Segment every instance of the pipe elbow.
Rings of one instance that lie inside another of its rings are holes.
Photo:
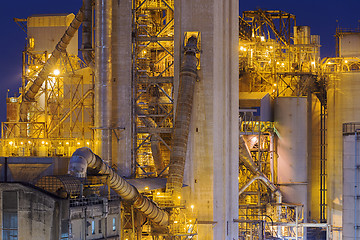
[[[81,178],[85,178],[86,177],[87,169],[88,165],[94,154],[92,152],[89,148],[84,147],[76,150],[73,154],[70,159],[68,170],[68,174]]]

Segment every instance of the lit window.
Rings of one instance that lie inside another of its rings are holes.
[[[95,234],[95,221],[92,221],[91,226],[92,232],[91,230],[92,234]]]
[[[113,218],[112,227],[113,231],[116,231],[116,218],[115,217]]]
[[[7,240],[13,240],[18,239],[18,205],[17,192],[15,191],[3,191],[2,196],[3,200],[2,203],[3,213],[2,220],[3,224],[2,233],[2,239]]]

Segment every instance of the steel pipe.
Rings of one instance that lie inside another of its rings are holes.
[[[76,150],[71,157],[69,163],[68,174],[81,178],[86,178],[87,170],[90,169],[97,174],[108,174],[110,179],[110,186],[115,192],[119,194],[121,198],[132,203],[134,207],[142,213],[149,219],[155,223],[161,226],[168,226],[169,217],[168,213],[159,207],[152,201],[146,197],[140,194],[137,189],[121,177],[107,164],[98,156],[92,152],[90,148],[84,147]]]
[[[179,94],[178,95],[175,119],[175,124],[173,132],[173,141],[169,169],[169,175],[166,187],[167,191],[171,192],[175,195],[180,194],[182,188],[187,146],[191,116],[194,94],[195,83],[197,78],[197,60],[196,56],[197,46],[197,39],[193,36],[189,38],[185,47],[184,60],[180,74]]]
[[[83,58],[85,62],[91,69],[95,68],[94,58],[94,54],[92,42],[92,36],[93,38],[92,29],[92,24],[93,16],[92,18],[93,13],[92,8],[94,0],[84,0],[84,16],[82,30],[82,52]]]
[[[112,22],[112,0],[96,0],[95,3],[95,67],[95,118],[96,138],[100,140],[100,146],[99,153],[109,165],[112,161],[112,120],[113,122],[112,113],[112,65],[111,44]]]
[[[51,55],[38,75],[38,76],[30,87],[26,92],[24,96],[24,100],[29,102],[34,101],[35,96],[38,92],[44,82],[47,78],[49,74],[53,69],[57,62],[62,52],[65,52],[68,45],[70,41],[80,26],[83,20],[84,16],[84,3],[79,11],[65,32],[61,39],[57,44]]]

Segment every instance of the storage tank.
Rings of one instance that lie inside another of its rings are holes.
[[[335,227],[343,226],[342,221],[342,215],[343,201],[342,197],[343,193],[343,167],[342,156],[343,152],[342,131],[342,127],[343,123],[352,122],[360,122],[360,73],[356,72],[349,72],[330,75],[328,81],[327,98],[328,104],[327,135],[327,190],[328,222]]]
[[[311,42],[310,27],[308,26],[295,26],[294,29],[294,44],[310,44]]]
[[[307,97],[277,97],[275,101],[274,109],[275,113],[275,124],[280,136],[278,140],[278,184],[283,195],[284,202],[304,205],[304,213],[307,213],[307,163],[308,159],[307,122]],[[307,214],[304,214],[305,220]]]

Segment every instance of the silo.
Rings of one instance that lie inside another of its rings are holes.
[[[308,150],[307,129],[308,125],[307,120],[307,97],[279,97],[275,99],[275,104],[274,106],[276,127],[279,133],[278,146],[278,184],[283,195],[284,202],[304,205],[304,212],[306,213],[307,205],[307,172]],[[305,214],[305,219],[307,214]]]
[[[360,122],[360,73],[354,72],[344,73],[334,74],[329,76],[327,93],[328,105],[327,134],[327,190],[328,222],[335,227],[343,226],[342,222],[343,202],[343,157],[342,127],[343,123],[352,122]]]

